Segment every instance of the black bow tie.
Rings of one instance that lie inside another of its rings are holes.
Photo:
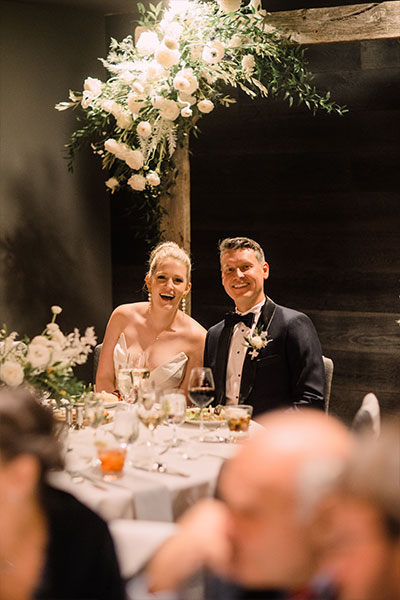
[[[235,325],[240,322],[243,322],[246,326],[250,328],[252,326],[254,318],[254,313],[250,312],[245,315],[241,315],[234,312],[230,312],[225,315],[225,325],[231,327]]]

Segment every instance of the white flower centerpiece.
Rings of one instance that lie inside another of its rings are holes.
[[[82,337],[78,329],[66,335],[61,330],[56,321],[56,316],[62,312],[61,306],[52,306],[52,320],[46,326],[42,333],[30,339],[26,337],[18,341],[18,333],[14,331],[8,334],[5,325],[0,331],[0,385],[6,385],[16,387],[23,384],[32,386],[54,399],[58,405],[68,404],[83,394],[87,389],[86,385],[75,377],[72,367],[85,363],[90,352],[97,341],[93,327],[88,327]]]
[[[139,24],[141,32],[135,44],[131,35],[119,42],[112,38],[107,59],[100,59],[110,75],[105,82],[88,76],[81,92],[70,92],[70,101],[56,104],[58,110],[79,109],[80,128],[72,134],[71,142],[67,146],[71,169],[74,156],[83,143],[90,141],[93,152],[102,159],[102,168],[107,171],[106,187],[112,193],[126,186],[152,215],[148,220],[160,222],[162,215],[159,198],[171,184],[171,173],[175,149],[193,129],[196,133],[198,119],[213,111],[218,104],[228,108],[235,100],[226,93],[228,88],[239,88],[252,98],[258,96],[280,96],[291,105],[296,100],[315,112],[319,109],[342,114],[346,109],[331,101],[329,92],[322,97],[310,82],[312,76],[306,67],[303,48],[268,25],[268,15],[261,8],[261,0],[217,0],[209,2],[177,0],[171,1],[169,7],[137,4],[141,17]]]

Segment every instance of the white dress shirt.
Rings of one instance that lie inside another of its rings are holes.
[[[247,349],[245,345],[244,337],[249,337],[255,330],[262,308],[265,303],[265,299],[246,312],[242,313],[236,310],[236,314],[244,315],[250,313],[254,313],[254,320],[251,329],[242,322],[237,323],[234,327],[229,350],[226,375],[226,405],[235,405],[239,403],[239,398],[243,365]]]

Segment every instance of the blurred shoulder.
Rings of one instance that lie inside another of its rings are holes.
[[[115,321],[119,321],[134,320],[138,318],[143,317],[148,309],[148,302],[138,302],[136,303],[130,303],[121,305],[114,309],[111,315],[110,320]]]

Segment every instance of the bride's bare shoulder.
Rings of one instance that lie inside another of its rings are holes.
[[[132,303],[124,304],[119,306],[113,311],[112,315],[115,319],[128,320],[135,320],[143,316],[147,309],[147,302],[138,302],[136,303]]]
[[[186,314],[184,322],[185,326],[188,327],[189,332],[191,337],[195,340],[201,340],[205,338],[207,332],[205,328],[197,321],[191,317]]]

